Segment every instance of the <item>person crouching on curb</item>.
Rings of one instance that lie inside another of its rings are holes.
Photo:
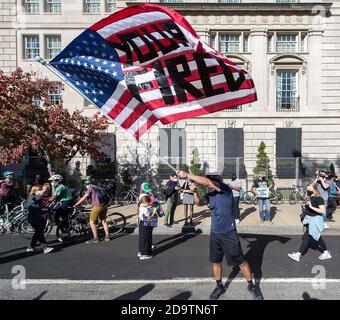
[[[317,186],[315,182],[311,182],[307,187],[307,193],[309,200],[303,209],[305,216],[302,217],[302,222],[307,228],[303,236],[303,240],[301,245],[299,251],[295,253],[288,254],[289,258],[298,262],[299,262],[301,258],[306,252],[312,243],[316,243],[318,247],[323,253],[319,257],[320,260],[323,260],[332,258],[331,254],[327,249],[326,245],[324,241],[321,237],[321,234],[325,227],[324,218],[326,211],[324,199],[321,196]]]
[[[204,177],[189,174],[180,170],[177,174],[179,178],[186,179],[191,179],[194,183],[208,187],[210,191],[205,198],[200,199],[197,192],[197,188],[193,189],[195,204],[199,206],[206,205],[210,208],[211,214],[210,249],[210,261],[213,265],[213,270],[216,282],[216,287],[210,295],[210,300],[217,300],[226,291],[225,287],[222,283],[222,264],[224,255],[229,266],[239,266],[240,269],[248,283],[248,290],[252,295],[255,300],[263,300],[262,294],[258,287],[254,285],[249,264],[244,258],[233,214],[233,195],[231,187],[223,182],[222,178],[219,173],[211,173]]]
[[[54,250],[53,248],[48,246],[44,235],[44,231],[46,223],[44,217],[45,213],[43,210],[46,204],[45,202],[45,198],[50,190],[49,184],[45,184],[42,188],[42,190],[35,193],[29,196],[27,204],[28,210],[28,220],[29,224],[33,227],[34,231],[34,235],[33,236],[30,244],[26,251],[27,252],[34,252],[38,241],[42,247],[43,253],[47,254]]]
[[[101,187],[94,185],[93,179],[88,179],[84,182],[87,187],[87,190],[85,194],[74,206],[75,207],[79,206],[82,203],[89,197],[91,197],[93,207],[92,208],[90,216],[90,226],[94,237],[90,240],[86,241],[86,243],[98,243],[99,241],[96,221],[99,217],[104,228],[105,234],[104,241],[110,241],[109,228],[107,221],[106,222],[107,216],[108,207],[109,199],[105,189]]]
[[[152,236],[153,228],[157,226],[158,219],[157,218],[157,211],[154,205],[154,199],[149,195],[145,194],[140,198],[139,217],[138,215],[139,227],[139,251],[138,255],[141,260],[148,259],[152,258]]]

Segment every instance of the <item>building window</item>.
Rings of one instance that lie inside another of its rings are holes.
[[[210,35],[210,46],[215,49],[215,45],[216,37],[215,35]]]
[[[31,14],[38,14],[39,12],[39,0],[24,0],[24,4],[25,12]]]
[[[35,104],[35,106],[40,107],[42,103],[42,101],[41,100],[36,98],[32,98],[32,102],[34,106]]]
[[[160,0],[160,3],[183,3],[183,0]]]
[[[83,0],[84,2],[84,6],[83,10],[85,14],[86,13],[95,14],[100,13],[100,0]]]
[[[229,53],[234,52],[232,53],[240,52],[240,35],[225,34],[221,34],[223,35],[220,35],[219,44],[219,50],[223,53]]]
[[[218,3],[241,3],[241,0],[218,0]]]
[[[297,52],[297,35],[295,34],[279,34],[277,35],[276,44],[276,51],[279,53],[293,52]]]
[[[62,96],[61,83],[58,83],[56,89],[53,91],[49,91],[48,94],[49,100],[52,104],[56,105],[60,105],[62,101]]]
[[[45,12],[50,13],[56,14],[60,14],[61,12],[61,0],[45,0]]]
[[[40,55],[39,42],[39,36],[37,35],[26,35],[28,36],[24,36],[24,59],[34,60],[36,57]]]
[[[277,105],[276,106],[277,111],[299,111],[299,98],[298,94],[297,75],[297,71],[277,71],[276,90]]]
[[[61,36],[59,35],[50,35],[46,36],[46,59],[52,59],[56,57],[61,51]]]
[[[243,38],[243,52],[245,53],[249,52],[249,47],[248,49],[249,45],[248,47],[249,39],[249,35],[244,35]]]
[[[110,13],[115,12],[116,8],[116,0],[106,0],[105,3],[105,12]]]
[[[272,46],[273,40],[273,35],[268,34],[267,41],[267,52],[272,52],[272,50],[273,44]]]

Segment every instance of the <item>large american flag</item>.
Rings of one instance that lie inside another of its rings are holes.
[[[119,11],[93,25],[74,40],[56,57],[50,63],[78,92],[99,108],[102,113],[126,130],[137,139],[155,123],[159,120],[165,125],[181,119],[190,118],[256,101],[256,92],[253,81],[247,72],[202,41],[187,21],[175,11],[155,4],[139,4]]]

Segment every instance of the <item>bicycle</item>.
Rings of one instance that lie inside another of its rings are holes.
[[[133,203],[137,203],[139,200],[139,193],[132,189],[128,190],[119,192],[117,195],[117,200],[118,204],[123,205],[131,204]]]
[[[293,205],[300,202],[303,203],[307,201],[308,197],[307,198],[307,193],[303,188],[303,187],[298,185],[294,185],[292,186],[296,189],[290,193],[289,196],[289,202],[292,206]]]
[[[22,201],[20,205],[15,207],[10,211],[9,208],[10,203],[4,204],[4,208],[5,208],[4,212],[0,215],[0,232],[4,234],[8,230],[12,232],[18,232],[21,221],[27,217],[28,213],[27,209],[25,209],[25,205],[26,201]]]
[[[258,197],[253,191],[249,190],[249,191],[244,192],[242,196],[242,201],[247,204],[252,204],[256,205],[258,202]],[[283,197],[282,193],[276,190],[272,189],[271,191],[270,189],[269,198],[270,202],[275,205],[282,204],[283,202]]]
[[[81,237],[83,237],[91,233],[91,228],[89,222],[89,211],[85,211],[83,207],[75,207],[73,211],[69,218],[67,222],[65,220],[57,226],[56,233],[58,239],[62,239],[62,241],[68,243],[77,241]],[[106,220],[109,226],[110,235],[115,235],[121,232],[125,229],[126,223],[126,218],[120,213],[116,212],[108,216]],[[99,234],[102,233],[104,228],[101,220],[100,222],[98,218],[97,223],[97,229]]]

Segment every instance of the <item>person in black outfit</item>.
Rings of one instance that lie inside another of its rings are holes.
[[[32,252],[34,251],[38,241],[42,247],[44,253],[46,254],[52,251],[54,249],[48,246],[44,234],[44,230],[46,222],[44,218],[45,213],[43,210],[46,201],[45,196],[49,190],[49,184],[45,184],[41,191],[29,196],[28,201],[28,223],[32,226],[34,230],[34,234],[31,241],[30,245],[26,251],[28,252]]]
[[[176,208],[178,204],[179,195],[178,190],[180,190],[180,188],[177,177],[176,173],[174,173],[170,175],[170,180],[167,182],[165,192],[166,197],[165,206],[165,211],[164,226],[169,227],[170,227],[175,223],[174,220],[174,216]]]
[[[211,212],[210,250],[210,261],[213,265],[213,270],[216,282],[216,287],[210,295],[210,300],[217,300],[226,290],[222,282],[222,263],[224,256],[229,266],[238,266],[243,274],[248,284],[248,290],[253,296],[254,300],[263,300],[262,292],[254,285],[251,270],[249,264],[244,258],[238,234],[236,229],[235,220],[233,214],[233,208],[234,204],[231,186],[224,183],[219,173],[211,173],[204,177],[192,175],[180,170],[177,174],[180,178],[193,180],[196,184],[208,187],[210,191],[205,198],[199,198],[196,187],[194,193],[195,204],[199,206],[208,205]]]
[[[323,260],[332,258],[331,254],[327,249],[325,242],[321,237],[321,233],[324,228],[324,218],[326,211],[324,199],[322,198],[315,182],[313,182],[307,186],[307,195],[309,196],[309,200],[302,208],[304,215],[302,218],[302,223],[306,226],[306,230],[303,236],[302,243],[298,252],[294,253],[288,254],[289,258],[298,262],[312,244],[316,243],[318,247],[323,253],[319,256],[319,260]]]

